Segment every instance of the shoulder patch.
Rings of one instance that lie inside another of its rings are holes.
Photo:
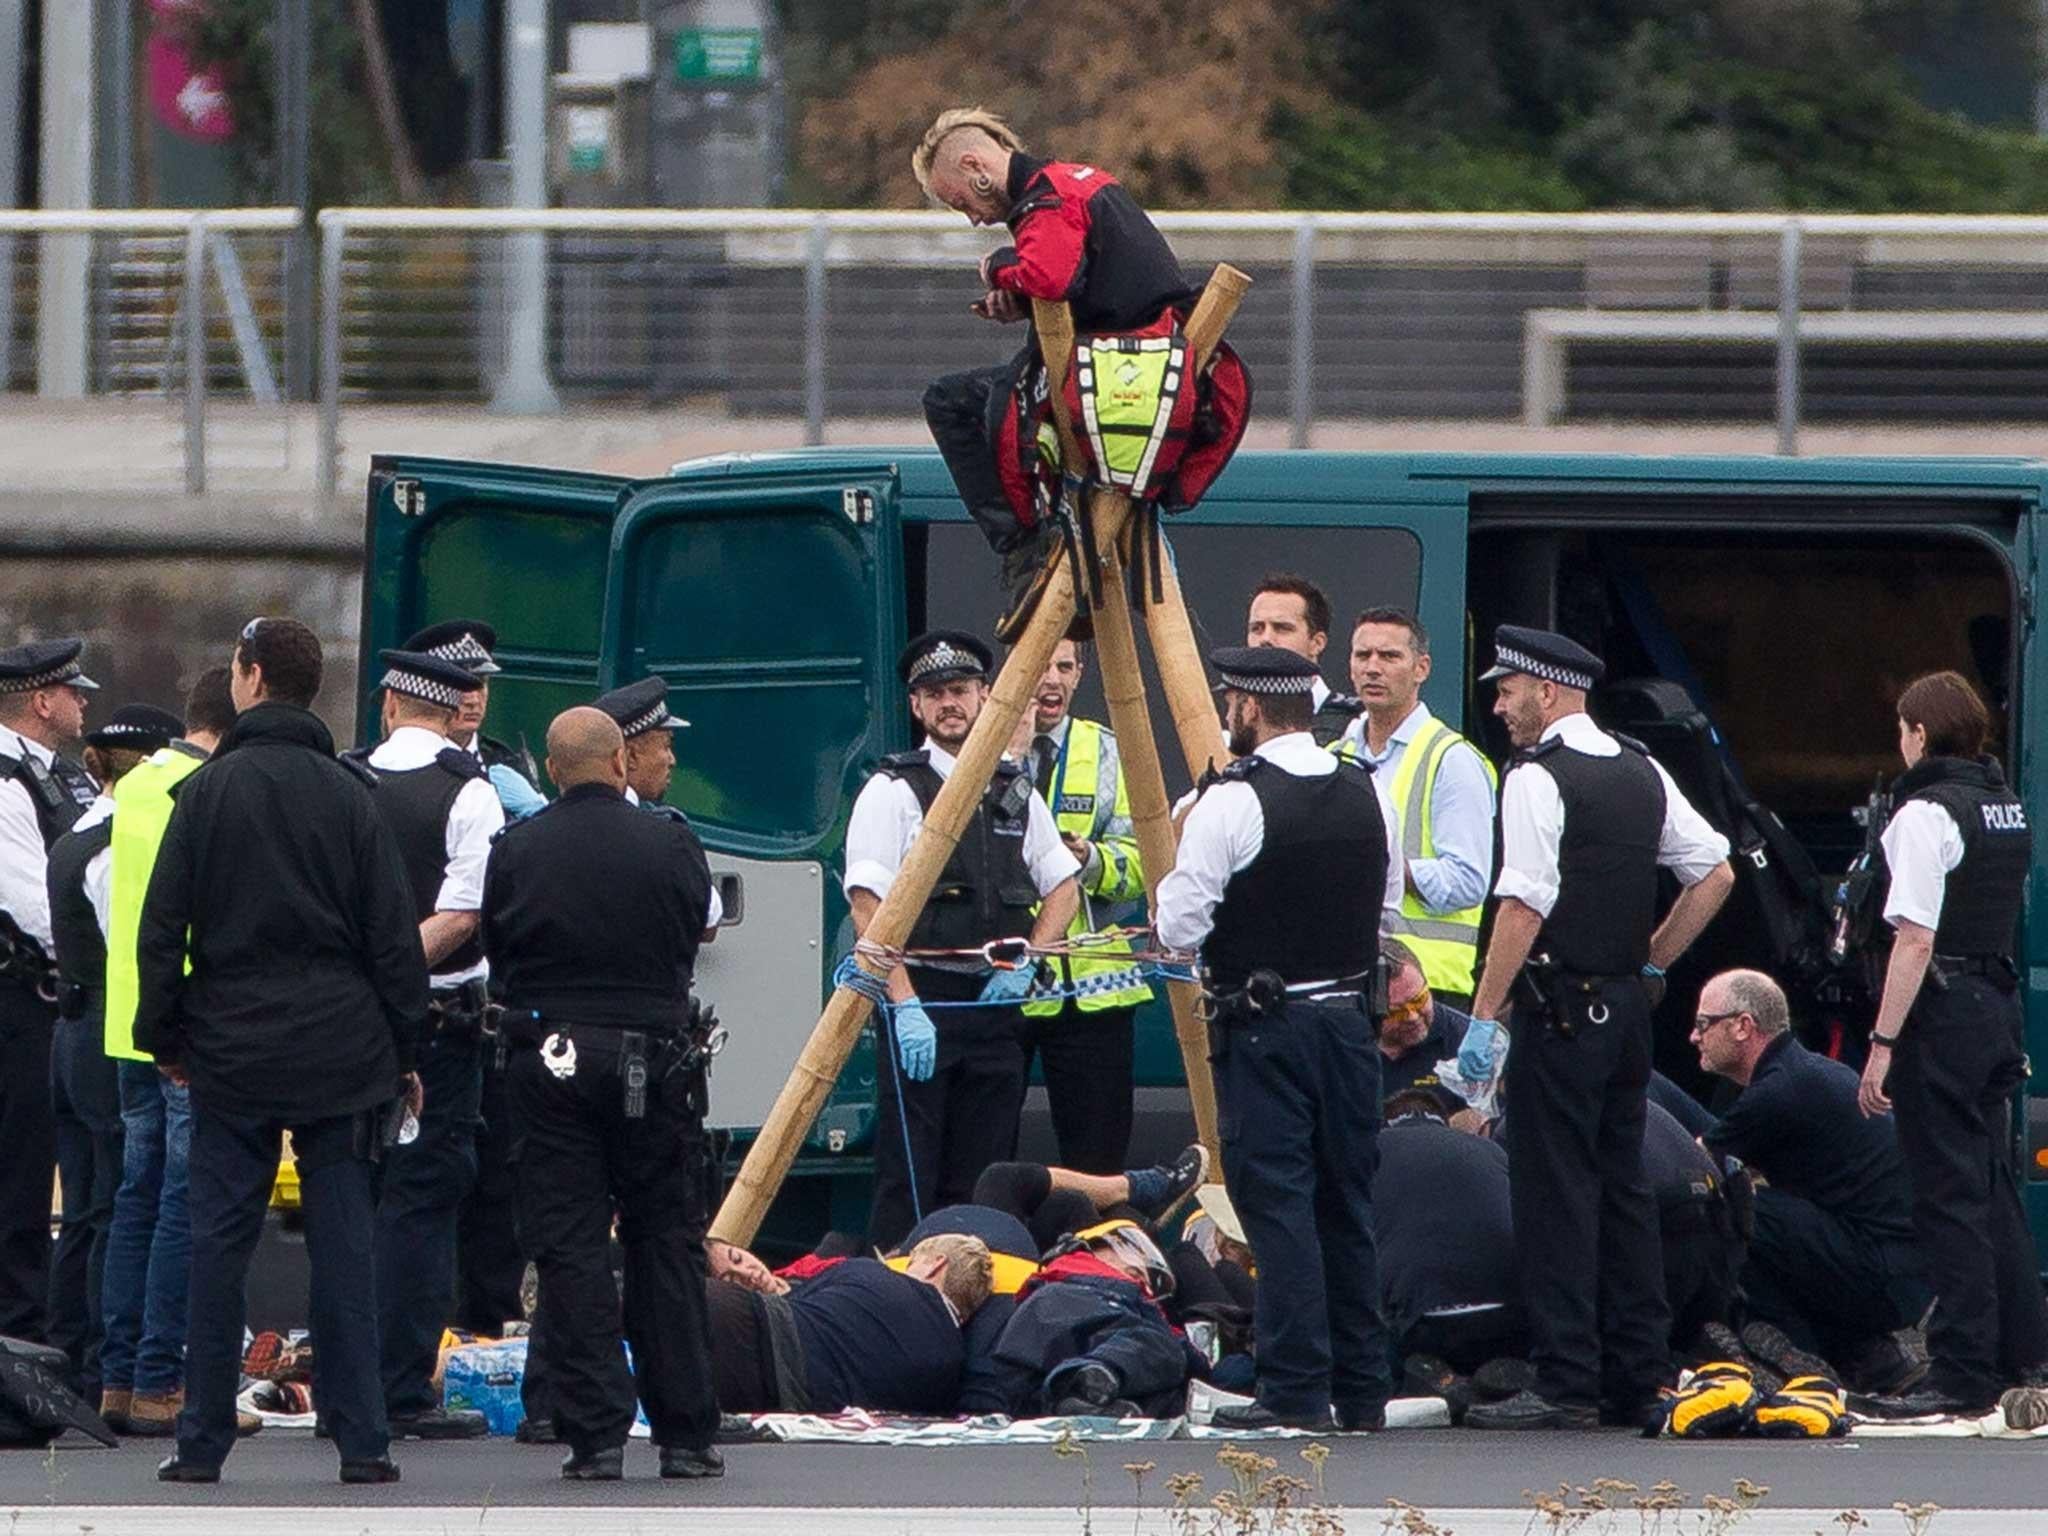
[[[451,746],[438,751],[435,761],[442,768],[462,780],[488,779],[488,771],[485,765],[474,755],[462,749]]]

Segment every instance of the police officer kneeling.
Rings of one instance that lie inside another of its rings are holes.
[[[1392,814],[1369,769],[1333,758],[1310,735],[1315,666],[1290,650],[1262,647],[1219,649],[1209,659],[1223,680],[1231,750],[1240,756],[1188,811],[1175,869],[1159,884],[1156,924],[1161,941],[1178,950],[1200,949],[1210,994],[1223,1158],[1227,1183],[1260,1267],[1254,1326],[1260,1387],[1255,1404],[1216,1412],[1219,1428],[1380,1428],[1391,1389],[1369,1192],[1377,1163],[1380,1091],[1373,997],[1383,904],[1398,904],[1401,889],[1390,858]]]
[[[1925,1390],[1876,1404],[1887,1415],[1984,1414],[2010,1385],[2037,1385],[2048,1360],[2048,1317],[2013,1162],[2011,1100],[2027,1075],[2014,943],[2031,862],[2031,836],[2023,806],[1985,749],[1991,721],[1974,688],[1958,673],[1942,672],[1916,679],[1899,698],[1900,748],[1908,769],[1893,788],[1898,807],[1882,837],[1891,881],[1883,915],[1894,927],[1892,951],[1859,1097],[1866,1116],[1892,1108],[1911,1185],[1913,1226],[1938,1302],[1928,1333],[1931,1368]]]
[[[549,809],[509,826],[494,845],[485,877],[483,933],[486,958],[506,989],[502,1028],[517,1048],[509,1070],[514,1109],[525,1138],[519,1166],[522,1233],[534,1251],[540,1275],[540,1327],[547,1337],[555,1427],[571,1448],[562,1475],[577,1480],[617,1480],[638,1400],[647,1410],[664,1477],[719,1477],[724,1465],[712,1442],[719,1422],[710,1369],[703,1240],[707,1220],[704,1058],[689,1028],[689,985],[709,906],[710,876],[703,850],[686,823],[645,814],[625,802],[625,742],[617,725],[597,709],[578,706],[555,718],[547,737],[547,771],[563,794]],[[624,1256],[624,1326],[634,1356],[630,1374],[619,1344],[619,1298],[609,1264],[609,1237],[615,1208]]]

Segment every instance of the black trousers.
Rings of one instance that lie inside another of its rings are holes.
[[[417,1067],[424,1093],[417,1138],[385,1148],[377,1179],[376,1264],[381,1366],[387,1412],[394,1417],[423,1414],[440,1405],[433,1381],[441,1333],[452,1316],[458,1215],[476,1171],[475,1139],[480,1086],[479,1045],[475,1035],[446,1029],[431,1034],[421,1047]]]
[[[552,1416],[559,1436],[580,1454],[626,1444],[638,1401],[646,1410],[656,1445],[702,1449],[712,1444],[719,1422],[711,1372],[703,1240],[708,1219],[703,1124],[688,1075],[662,1072],[658,1042],[649,1041],[645,1116],[626,1118],[618,1034],[595,1030],[575,1033],[573,1073],[558,1077],[535,1050],[521,1050],[510,1064],[514,1108],[524,1135],[519,1165],[521,1232],[533,1249],[540,1276],[539,1326],[545,1337]],[[615,1211],[624,1269],[623,1326],[633,1356],[630,1370],[620,1346],[621,1300],[610,1266],[610,1237]]]
[[[1673,1350],[1688,1350],[1708,1322],[1729,1322],[1743,1260],[1743,1244],[1718,1194],[1709,1200],[1692,1200],[1659,1210],[1662,1268],[1665,1291],[1671,1319],[1668,1341]]]
[[[1900,1144],[1911,1182],[1915,1231],[1939,1303],[1930,1326],[1931,1387],[1988,1405],[2026,1373],[2048,1362],[2048,1316],[2014,1166],[2011,1100],[2025,1078],[2019,995],[1986,977],[1958,974],[1940,989],[1930,975],[1909,1017],[1889,1078]]]
[[[1074,999],[1068,997],[1057,1015],[1023,1015],[1023,1056],[1027,1075],[1034,1055],[1042,1064],[1060,1166],[1083,1172],[1108,1175],[1125,1171],[1133,1120],[1135,1007],[1108,1008],[1090,1012],[1078,1008]]]
[[[1382,1318],[1370,1191],[1378,1157],[1380,1058],[1371,1021],[1358,1008],[1291,1002],[1280,1017],[1253,1025],[1219,1026],[1213,1033],[1220,1134],[1227,1185],[1259,1267],[1255,1314],[1260,1401],[1281,1414],[1317,1413],[1330,1406],[1364,1412],[1382,1406],[1390,1394],[1387,1340]]]
[[[210,1109],[195,1089],[189,1185],[192,1254],[185,1369],[187,1400],[178,1423],[178,1455],[195,1466],[219,1467],[233,1447],[246,1315],[245,1283],[277,1173],[283,1131],[290,1129],[300,1182],[310,1269],[310,1319],[314,1345],[314,1399],[343,1459],[368,1459],[386,1454],[390,1437],[379,1376],[370,1157],[379,1112],[292,1123]]]
[[[479,1110],[481,1127],[475,1143],[476,1174],[460,1212],[458,1227],[458,1291],[455,1317],[459,1326],[484,1335],[495,1335],[506,1321],[522,1318],[521,1291],[527,1259],[517,1231],[516,1139],[508,1083],[509,1065],[498,1067],[493,1043],[483,1042]]]
[[[51,1254],[50,1226],[55,1149],[50,1073],[56,1010],[15,979],[0,977],[0,1147],[6,1150],[0,1158],[0,1334],[44,1343]]]
[[[887,1251],[903,1239],[921,1217],[941,1207],[969,1201],[978,1176],[991,1164],[1014,1157],[1024,1086],[1024,1073],[1016,1007],[990,1009],[945,1007],[931,1012],[938,1036],[936,1068],[930,1079],[917,1083],[901,1076],[890,1023],[877,1014],[877,1123],[875,1137],[875,1185],[867,1235],[869,1244]],[[937,1003],[948,993],[972,999],[981,989],[979,979],[943,980],[937,975],[917,978],[921,996]]]
[[[107,1243],[123,1171],[123,1127],[117,1062],[105,1055],[103,1021],[96,1010],[90,1017],[59,1020],[53,1041],[50,1086],[61,1202],[60,1232],[52,1256],[49,1280],[48,1343],[65,1351],[87,1398],[96,1400],[101,1384],[99,1357],[104,1334],[102,1295]]]
[[[929,385],[922,400],[929,428],[966,508],[998,554],[1008,551],[1024,534],[1005,493],[996,467],[995,446],[1000,418],[1007,405],[1020,370],[1020,359],[1006,364],[942,376]]]
[[[1592,1407],[1605,1397],[1631,1410],[1669,1382],[1669,1312],[1664,1291],[1657,1207],[1641,1163],[1647,1086],[1651,1068],[1650,1009],[1640,981],[1624,977],[1606,982],[1587,1004],[1577,1005],[1570,1037],[1532,1015],[1518,1020],[1506,1066],[1506,1135],[1521,1295],[1530,1332],[1538,1393],[1555,1403]]]
[[[1754,1227],[1740,1279],[1746,1317],[1773,1323],[1797,1344],[1844,1368],[1871,1339],[1916,1323],[1931,1298],[1916,1245],[1901,1241],[1881,1242],[1803,1197],[1765,1186],[1755,1193]]]

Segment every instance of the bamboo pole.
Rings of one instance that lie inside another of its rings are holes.
[[[1062,550],[1024,633],[1003,664],[992,692],[865,936],[884,947],[903,945],[981,796],[1058,643],[1070,626],[1075,610],[1075,577]],[[873,1005],[864,994],[842,985],[834,992],[748,1152],[709,1232],[712,1236],[744,1246],[751,1243],[866,1022]],[[1251,280],[1234,268],[1219,266],[1184,329],[1199,361],[1207,360]],[[1130,518],[1127,498],[1102,509],[1096,520],[1097,537],[1114,548]],[[874,975],[883,973],[864,961],[856,961]]]
[[[1173,866],[1177,844],[1157,743],[1153,733],[1117,539],[1099,535],[1096,556],[1101,570],[1101,598],[1094,609],[1094,633],[1105,697],[1118,744],[1149,905],[1156,906],[1158,886]],[[1221,1150],[1206,1028],[1196,1009],[1197,988],[1190,982],[1167,982],[1167,992],[1198,1137],[1209,1151],[1213,1166],[1220,1167]],[[1079,463],[1081,450],[1065,405],[1064,388],[1075,342],[1070,309],[1066,304],[1034,301],[1034,322],[1047,372],[1048,391],[1065,463]],[[1093,523],[1101,530],[1113,523],[1127,527],[1131,512],[1130,496],[1120,490],[1099,487],[1089,490]]]

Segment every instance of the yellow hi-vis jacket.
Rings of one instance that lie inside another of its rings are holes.
[[[1412,890],[1405,890],[1398,913],[1387,917],[1383,931],[1399,940],[1417,956],[1431,991],[1470,996],[1475,987],[1478,939],[1484,904],[1447,914],[1428,909]],[[1437,858],[1432,812],[1437,777],[1446,754],[1466,739],[1446,724],[1432,717],[1425,722],[1406,746],[1387,792],[1400,815],[1403,845],[1398,856],[1408,861]],[[1498,775],[1491,762],[1479,753],[1490,782],[1498,789]],[[1364,755],[1348,740],[1341,755],[1362,761]]]
[[[141,1061],[152,1059],[133,1045],[133,1028],[139,997],[137,949],[144,897],[173,808],[172,787],[203,765],[206,758],[179,746],[165,746],[138,764],[114,786],[115,813],[111,842],[111,873],[105,1017],[105,1053],[111,1058]]]
[[[1114,734],[1097,722],[1070,717],[1047,793],[1048,805],[1062,834],[1096,845],[1100,861],[1092,877],[1085,869],[1079,878],[1082,900],[1068,932],[1069,939],[1095,932],[1100,925],[1093,907],[1143,900],[1145,893],[1143,870],[1133,832],[1128,796]],[[1062,985],[1082,989],[1074,1002],[1081,1011],[1140,1005],[1153,995],[1134,962],[1118,958],[1131,953],[1128,940],[1119,939],[1090,949],[1090,958],[1058,959],[1053,964]],[[1026,1015],[1043,1016],[1059,1013],[1062,1000],[1043,1000],[1023,1005]]]

